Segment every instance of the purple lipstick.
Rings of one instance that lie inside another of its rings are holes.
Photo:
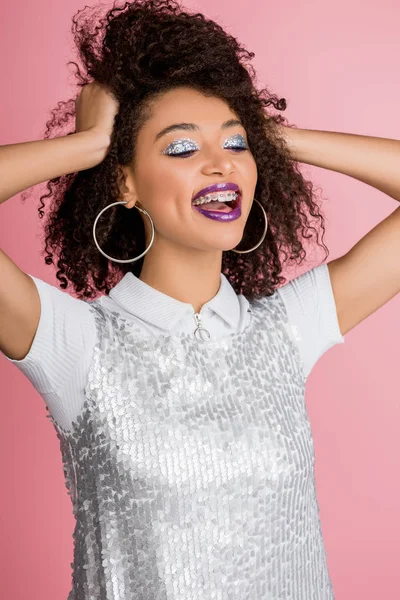
[[[219,192],[232,191],[237,193],[237,198],[233,201],[217,210],[213,210],[204,208],[208,203],[201,205],[195,205],[192,207],[207,218],[221,222],[232,221],[238,219],[241,215],[241,192],[239,186],[234,183],[226,182],[228,183],[221,183],[212,185],[202,189],[193,197],[192,202],[198,198],[214,192]],[[232,210],[225,212],[228,206]]]

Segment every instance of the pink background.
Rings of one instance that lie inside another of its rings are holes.
[[[398,572],[400,567],[400,468],[399,447],[400,431],[398,377],[399,367],[400,297],[396,297],[345,336],[345,344],[332,348],[319,360],[309,378],[305,395],[315,440],[317,488],[329,567],[337,600],[400,599]],[[265,85],[288,101],[287,117],[296,127],[346,132],[400,139],[399,99],[400,11],[399,0],[315,2],[282,2],[201,0],[185,4],[216,20],[254,52],[259,86]],[[71,585],[73,515],[65,487],[59,445],[52,425],[46,417],[44,401],[17,368],[0,356],[1,403],[0,466],[2,476],[0,553],[1,575],[0,597],[15,600],[65,600]],[[70,28],[72,15],[86,4],[75,0],[21,0],[15,5],[8,3],[2,9],[0,44],[1,84],[0,145],[40,139],[50,110],[60,100],[72,96],[66,61],[72,59]],[[340,174],[304,165],[303,171],[323,192],[327,232],[325,240],[330,252],[329,261],[346,252],[366,233],[396,208],[396,202],[373,188]],[[33,198],[23,205],[17,197],[0,207],[0,246],[23,270],[56,285],[56,280],[42,259],[37,203]],[[313,267],[324,254],[316,248],[313,261],[303,265],[297,275]]]

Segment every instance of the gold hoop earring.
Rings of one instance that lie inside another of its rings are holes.
[[[265,222],[264,230],[261,238],[259,242],[253,247],[248,250],[238,250],[232,249],[233,252],[244,254],[242,253],[248,253],[258,248],[265,238],[268,226],[268,221],[266,213],[263,206],[261,204],[256,198],[252,199],[261,207],[263,214]]]

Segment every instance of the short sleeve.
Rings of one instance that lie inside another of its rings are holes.
[[[29,275],[35,283],[39,294],[41,306],[41,312],[37,330],[29,352],[22,360],[15,360],[3,355],[22,372],[41,395],[56,393],[73,381],[74,385],[77,389],[83,386],[86,378],[96,338],[96,329],[92,312],[89,303],[75,298],[38,278]]]
[[[344,338],[340,331],[337,315],[336,306],[327,264],[321,264],[289,282],[277,290],[285,305],[291,333],[298,346],[303,364],[305,376],[308,377],[312,369],[321,356],[334,345],[344,343]]]

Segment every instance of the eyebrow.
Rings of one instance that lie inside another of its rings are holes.
[[[155,138],[155,142],[168,133],[176,130],[195,131],[200,131],[200,127],[193,123],[186,123],[184,122],[182,123],[173,124],[165,128],[158,133]],[[221,131],[238,125],[244,127],[240,120],[236,119],[230,119],[222,124]]]

